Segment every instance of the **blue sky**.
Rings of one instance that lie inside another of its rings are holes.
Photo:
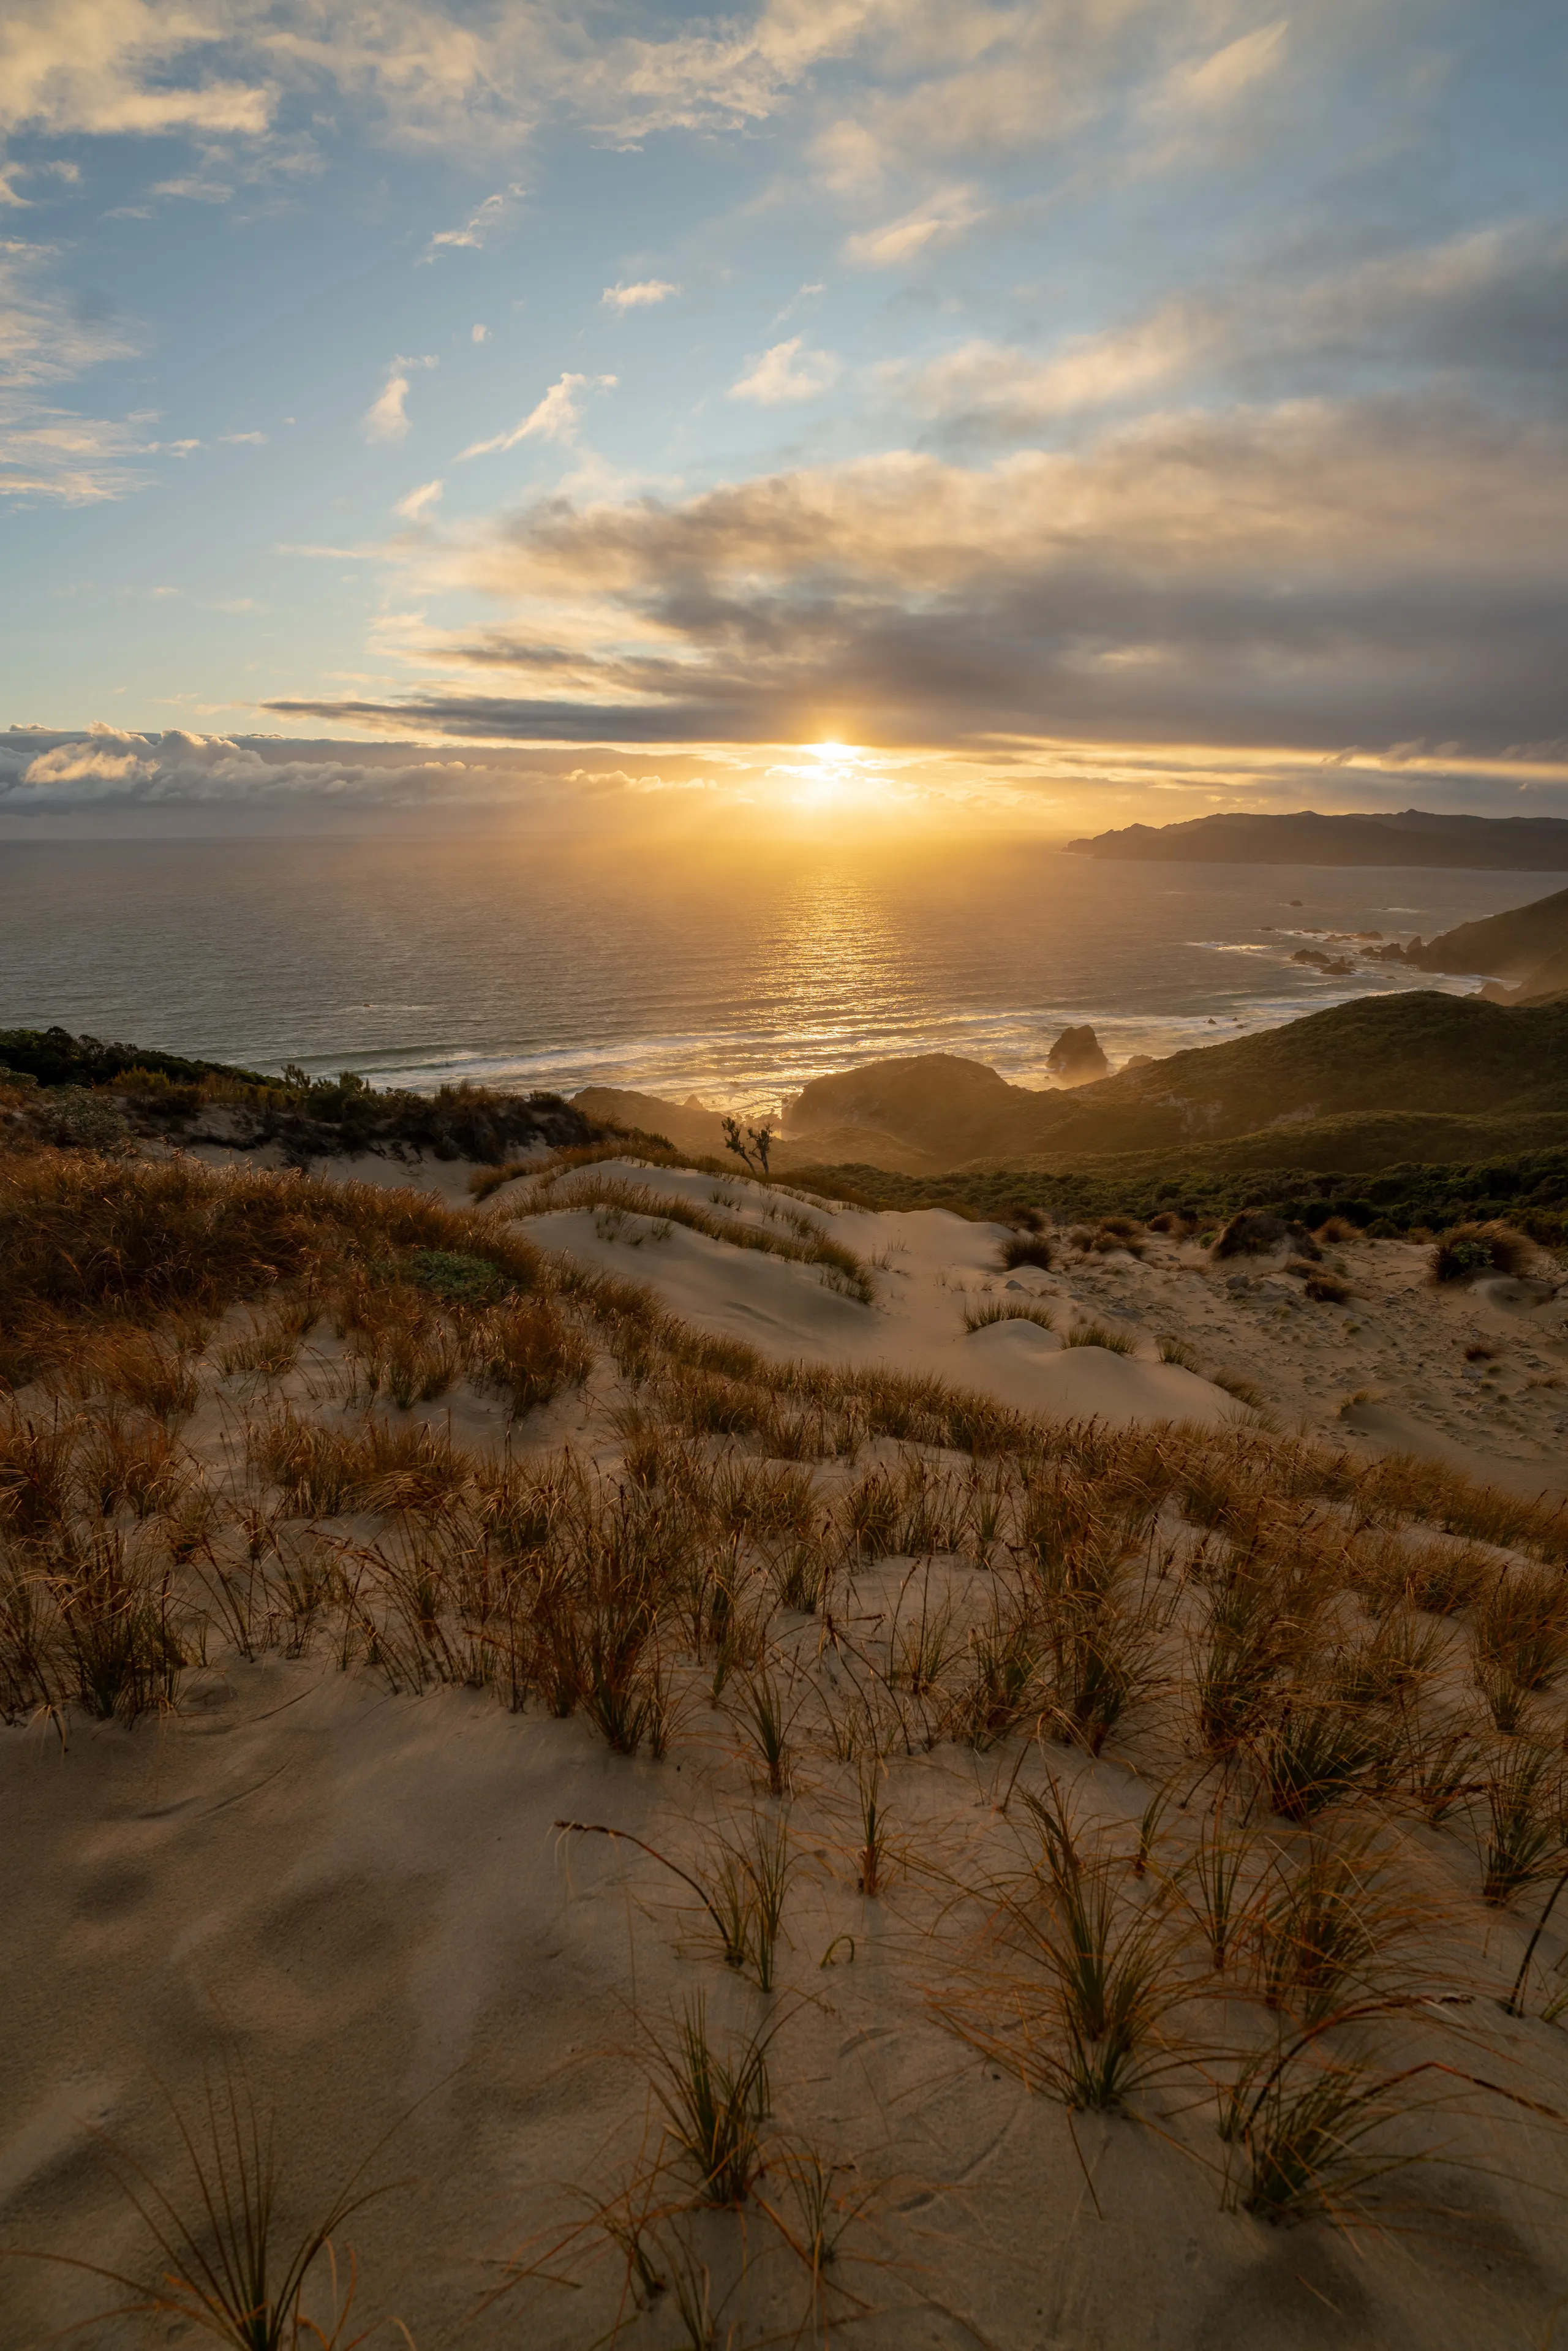
[[[461,806],[593,810],[699,792],[759,807],[987,813],[1067,826],[1231,805],[1445,805],[1568,814],[1565,692],[1568,21],[1559,6],[1329,0],[1291,9],[1207,0],[1038,0],[969,8],[910,0],[801,0],[710,17],[676,8],[14,0],[0,31],[0,453],[5,705],[0,744],[0,823],[82,810]],[[420,747],[400,761],[358,752],[392,739]]]

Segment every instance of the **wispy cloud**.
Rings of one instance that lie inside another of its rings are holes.
[[[844,259],[858,267],[888,268],[903,266],[925,253],[954,242],[986,216],[987,207],[977,200],[975,189],[967,186],[946,190],[895,220],[847,236],[843,246]]]
[[[33,402],[22,407],[0,405],[0,496],[48,500],[66,505],[91,505],[125,497],[144,487],[152,477],[145,461],[159,453],[160,444],[149,436],[150,414],[111,420],[84,416]]]
[[[232,200],[235,191],[231,184],[213,177],[192,173],[154,183],[148,192],[153,197],[171,198],[215,204],[225,204]]]
[[[834,353],[809,349],[799,335],[771,347],[730,387],[729,397],[768,407],[814,398],[830,388],[841,371],[841,362]]]
[[[650,279],[632,283],[620,283],[604,290],[601,298],[601,305],[619,313],[632,308],[656,305],[679,295],[682,289],[678,284],[660,279]]]
[[[513,184],[486,197],[476,209],[462,226],[433,234],[420,260],[433,262],[442,251],[458,249],[479,249],[504,215],[509,200],[522,196],[527,191],[521,183]]]
[[[361,420],[361,428],[363,437],[373,444],[387,445],[400,443],[406,438],[412,423],[405,408],[411,387],[410,371],[434,368],[439,363],[434,356],[416,358],[399,357],[391,362],[385,385]]]
[[[576,372],[564,372],[521,421],[508,431],[469,445],[460,453],[459,462],[479,456],[506,452],[532,438],[570,444],[576,439],[584,398],[590,391],[614,389],[619,379],[612,374],[593,376]]]
[[[411,490],[394,505],[392,511],[405,519],[414,521],[421,519],[437,505],[444,492],[444,481],[437,478]]]
[[[1281,17],[1259,27],[1199,57],[1183,60],[1149,96],[1150,110],[1189,110],[1209,111],[1232,105],[1259,82],[1277,71],[1283,63],[1289,19]]]

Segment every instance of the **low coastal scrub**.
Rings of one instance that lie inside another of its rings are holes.
[[[1261,1429],[1045,1423],[924,1375],[781,1363],[681,1322],[643,1289],[538,1249],[507,1221],[384,1190],[21,1145],[0,1155],[0,1711],[75,1742],[88,1721],[119,1726],[97,1769],[244,1667],[354,1677],[392,1708],[420,1693],[465,1692],[496,1740],[535,1734],[601,1811],[556,1823],[576,1869],[620,1872],[634,1905],[681,1955],[678,1997],[629,2011],[630,2053],[596,2053],[636,2085],[643,2131],[489,2282],[521,2340],[538,2295],[611,2285],[582,2338],[610,2341],[656,2305],[705,2345],[781,2273],[813,2334],[874,2304],[873,2232],[907,2205],[809,2127],[806,2038],[873,1950],[877,2002],[913,2001],[945,2082],[1014,2085],[1058,2111],[1143,2120],[1138,2196],[1173,2195],[1266,2223],[1360,2223],[1437,2161],[1484,2179],[1497,2116],[1556,2131],[1564,1939],[1553,1892],[1567,1874],[1568,1512],[1473,1484],[1450,1468]],[[530,1180],[527,1203],[664,1220],[842,1274],[807,1205],[746,1188],[747,1211],[569,1165]],[[192,2243],[162,2207],[149,2258],[173,2283],[127,2306],[191,2315]],[[276,2293],[286,2317],[326,2243],[307,2231]],[[971,1331],[1043,1310],[999,1303],[972,1310]],[[1128,1349],[1119,1334],[1086,1324],[1064,1343]]]
[[[274,1075],[52,1029],[0,1029],[0,1090],[12,1089],[16,1115],[55,1143],[104,1149],[133,1134],[256,1147],[278,1144],[295,1162],[367,1152],[427,1152],[440,1158],[497,1163],[522,1147],[589,1144],[610,1131],[551,1093],[518,1095],[469,1084],[444,1085],[432,1094],[374,1087],[354,1072],[314,1077],[295,1064]]]
[[[1298,1167],[1249,1168],[1189,1165],[1181,1150],[1102,1161],[1083,1172],[1051,1173],[1011,1165],[929,1176],[899,1176],[862,1164],[794,1169],[790,1180],[830,1196],[889,1209],[938,1207],[986,1220],[1009,1222],[1022,1205],[1056,1225],[1098,1228],[1107,1217],[1128,1215],[1162,1232],[1218,1230],[1240,1211],[1262,1211],[1325,1238],[1427,1238],[1460,1223],[1505,1218],[1542,1247],[1568,1246],[1568,1150],[1559,1148],[1440,1165],[1394,1161],[1371,1173],[1334,1173]]]

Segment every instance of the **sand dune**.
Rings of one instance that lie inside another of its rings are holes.
[[[1365,1662],[1416,1611],[1375,1602],[1393,1542],[1427,1579],[1538,1575],[1521,1554],[1415,1524],[1409,1503],[1341,1500],[1379,1450],[1422,1452],[1528,1493],[1561,1490],[1565,1309],[1552,1280],[1433,1290],[1416,1248],[1361,1242],[1333,1252],[1354,1294],[1317,1305],[1277,1258],[1225,1262],[1175,1240],[1004,1270],[1008,1229],[937,1212],[876,1214],[630,1159],[510,1182],[440,1248],[523,1236],[549,1252],[534,1299],[601,1272],[646,1286],[691,1331],[756,1349],[755,1408],[798,1366],[926,1374],[1048,1423],[1040,1458],[875,1435],[785,1458],[659,1420],[659,1379],[612,1348],[515,1419],[493,1390],[454,1381],[404,1407],[364,1393],[367,1338],[329,1312],[263,1382],[237,1360],[256,1312],[236,1305],[200,1343],[201,1393],[178,1440],[207,1492],[244,1495],[262,1532],[212,1527],[191,1569],[212,1620],[169,1705],[131,1721],[20,1709],[0,1736],[8,1931],[0,1950],[0,2243],[142,2274],[145,2231],[111,2178],[100,2133],[182,2195],[175,2124],[235,2065],[278,2117],[292,2221],[363,2160],[392,2191],[343,2225],[366,2282],[354,2325],[392,2310],[420,2346],[761,2345],[847,2335],[870,2346],[1193,2351],[1501,2351],[1549,2342],[1567,2290],[1568,2060],[1542,2009],[1568,1952],[1553,1927],[1521,2017],[1503,2013],[1546,1882],[1483,1908],[1475,1855],[1457,1827],[1367,1776],[1303,1821],[1240,1791],[1250,1918],[1230,1980],[1202,1961],[1198,1868],[1246,1757],[1201,1750],[1189,1694],[1220,1541],[1183,1481],[1268,1475],[1271,1428],[1331,1437],[1270,1538],[1262,1588],[1322,1575],[1324,1626]],[[1270,2033],[1307,2034],[1290,2064],[1319,2065],[1308,1975],[1262,2000],[1284,1892],[1342,1835],[1375,1939],[1346,1965],[1365,2014],[1329,2045],[1345,2083],[1420,2083],[1390,2095],[1396,2152],[1425,2147],[1381,2233],[1273,2226],[1244,2205],[1246,2158],[1219,2137],[1216,2089]],[[667,1751],[612,1751],[582,1683],[556,1707],[538,1676],[507,1706],[482,1484],[499,1474],[590,1518],[601,1562],[699,1509],[665,1604],[680,1625],[733,1575],[722,1624],[760,1626],[747,1652],[713,1629],[671,1671]],[[1142,2023],[1124,2111],[1074,2112],[1039,1928],[1051,1915],[1038,1808],[1060,1800],[1125,1934],[1156,1936],[1172,2006]],[[1087,1556],[1124,1576],[1148,1668],[1105,1739],[1063,1729],[1046,1683],[993,1719],[1013,1608],[1074,1541],[1072,1511],[1104,1510]],[[721,2061],[769,2034],[758,2161],[742,2211],[706,2209],[671,2148],[658,2088],[696,2002]],[[435,1481],[426,1514],[384,1482],[315,1508],[244,1479],[247,1427],[287,1415],[328,1439],[382,1441]],[[95,2351],[183,2339],[165,2319],[103,2318],[105,2286],[78,2267],[0,2261],[0,2340],[37,2346],[79,2319]],[[774,1850],[788,1860],[775,1958],[725,1963],[708,1889]],[[1421,1704],[1470,1705],[1471,1634],[1439,1598],[1421,1622]],[[884,1818],[878,1885],[865,1885],[866,1786]],[[789,1724],[776,1768],[756,1710],[772,1690]],[[800,2253],[816,2211],[837,2253],[815,2271]],[[1561,1700],[1549,1687],[1528,1718],[1561,1746]],[[854,1510],[891,1510],[877,1539],[845,1536]],[[831,1561],[815,1596],[788,1579]],[[1517,1513],[1511,1540],[1557,1540]]]

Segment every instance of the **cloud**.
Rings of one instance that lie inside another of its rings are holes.
[[[896,364],[884,371],[883,381],[902,392],[918,414],[928,419],[1024,434],[1046,422],[1077,411],[1148,393],[1180,379],[1213,344],[1208,324],[1187,301],[1172,301],[1124,329],[1071,338],[1045,359],[977,337],[935,360],[912,367]]]
[[[394,505],[392,512],[410,521],[420,520],[441,501],[444,482],[437,478],[412,490]]]
[[[1282,17],[1237,38],[1202,58],[1181,63],[1152,96],[1151,106],[1157,110],[1176,109],[1211,111],[1229,106],[1256,84],[1278,69],[1282,61],[1289,20]]]
[[[507,188],[493,193],[483,201],[461,227],[433,234],[421,258],[424,262],[433,261],[440,251],[460,248],[478,249],[483,246],[489,233],[500,222],[509,199],[519,197],[527,192],[520,183],[513,183]]]
[[[877,381],[922,420],[951,437],[1023,438],[1078,412],[1222,385],[1246,398],[1291,387],[1300,392],[1344,393],[1354,386],[1440,381],[1525,405],[1556,406],[1568,361],[1568,233],[1554,223],[1518,222],[1465,234],[1439,244],[1387,252],[1307,278],[1288,256],[1269,256],[1218,284],[1163,300],[1140,317],[1091,334],[1069,336],[1043,355],[977,337],[931,360],[883,364]]]
[[[400,357],[392,361],[385,386],[360,423],[363,438],[374,444],[395,444],[405,439],[412,424],[406,412],[411,370],[434,368],[438,362],[433,356],[413,359]]]
[[[945,191],[897,219],[875,228],[847,236],[843,248],[845,260],[859,267],[887,268],[901,266],[925,252],[952,243],[986,216],[986,207],[977,201],[973,188],[964,187]]]
[[[161,444],[147,435],[153,416],[137,413],[120,420],[89,417],[34,402],[9,406],[0,401],[0,496],[53,500],[67,505],[88,505],[122,498],[146,486],[152,477],[142,460],[160,452]]]
[[[490,331],[487,326],[482,323],[476,323],[471,329],[470,338],[473,344],[479,345],[487,340]]]
[[[601,298],[602,306],[622,313],[630,308],[655,305],[681,294],[681,286],[668,281],[650,279],[629,284],[622,283],[604,289]]]
[[[430,581],[492,596],[508,613],[491,629],[423,642],[417,656],[448,679],[440,693],[377,705],[290,703],[282,708],[455,725],[436,711],[465,707],[474,731],[529,740],[738,743],[821,739],[942,746],[1050,738],[1340,747],[1347,742],[1456,741],[1472,757],[1561,733],[1560,612],[1568,589],[1568,428],[1559,417],[1503,421],[1471,404],[1386,397],[1157,414],[1067,451],[1027,450],[973,469],[910,451],[727,486],[683,501],[539,501],[485,538],[435,549]],[[471,695],[463,674],[515,681]]]
[[[184,732],[139,733],[98,721],[84,731],[15,726],[0,731],[0,817],[31,819],[120,809],[361,810],[485,807],[548,809],[551,799],[577,807],[586,785],[601,796],[648,787],[649,778],[585,777],[570,754],[528,754],[507,749],[457,756],[413,745],[329,745]]]
[[[230,445],[267,445],[269,439],[268,434],[261,430],[224,434],[217,437],[221,443]]]
[[[215,37],[236,26],[237,9],[200,13],[151,0],[11,0],[0,26],[0,135],[24,129],[45,135],[164,135],[179,131],[256,137],[269,127],[276,97],[271,77],[261,71],[247,78],[218,78],[205,69]],[[188,67],[191,78],[176,78]]]
[[[570,445],[575,440],[584,395],[589,390],[615,388],[619,379],[613,375],[592,376],[570,372],[560,376],[523,420],[510,430],[487,440],[473,444],[460,453],[459,462],[477,456],[506,452],[532,437]]]
[[[68,380],[105,360],[133,355],[139,339],[111,314],[89,315],[45,281],[59,250],[49,244],[0,239],[0,385],[15,389],[34,388]]]
[[[768,406],[810,399],[830,388],[841,373],[841,362],[833,353],[808,349],[799,335],[771,347],[730,388],[729,397]]]
[[[189,174],[154,183],[148,192],[150,195],[217,204],[232,201],[235,192],[232,184],[208,177]]]

